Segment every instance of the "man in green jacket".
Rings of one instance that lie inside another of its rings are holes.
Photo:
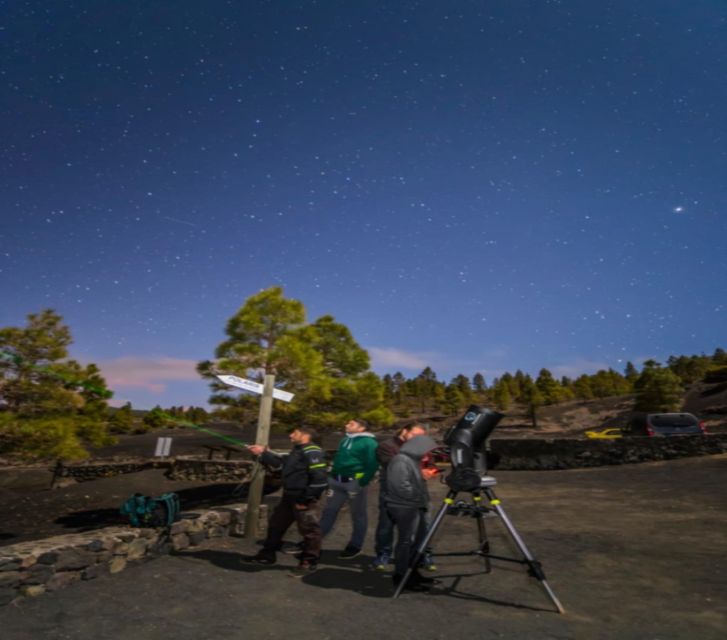
[[[376,456],[377,441],[374,435],[368,431],[368,422],[357,417],[345,425],[346,436],[340,443],[334,458],[332,468],[328,479],[329,487],[326,504],[321,517],[321,533],[323,538],[332,530],[341,507],[349,501],[352,521],[352,534],[349,542],[338,557],[344,559],[350,559],[360,555],[367,529],[367,486],[377,471],[378,463]]]

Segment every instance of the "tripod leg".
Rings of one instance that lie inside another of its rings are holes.
[[[453,503],[453,499],[456,495],[456,492],[450,491],[445,498],[440,508],[428,530],[424,538],[420,544],[415,555],[406,572],[398,585],[392,599],[398,598],[408,581],[414,569],[418,564],[424,554],[426,549],[447,512],[448,507]]]
[[[484,490],[488,498],[493,509],[500,518],[508,532],[513,539],[528,564],[530,575],[539,580],[551,600],[559,613],[563,614],[565,611],[557,597],[547,582],[545,575],[540,562],[535,559],[530,552],[502,507],[500,502],[490,488],[485,488]]]
[[[485,565],[485,572],[490,573],[492,569],[491,565],[491,561],[489,557],[490,547],[489,541],[487,535],[483,512],[479,511],[477,515],[478,538],[479,542],[479,551],[483,558]],[[472,497],[474,502],[477,507],[481,507],[482,498],[480,494],[476,494]]]

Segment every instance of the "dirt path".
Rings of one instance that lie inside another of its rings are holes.
[[[674,639],[723,640],[727,623],[724,603],[727,599],[727,491],[727,455],[704,458],[584,470],[498,473],[498,494],[523,538],[544,567],[551,585],[568,611],[564,616],[553,613],[541,588],[518,566],[497,562],[491,575],[483,575],[475,559],[439,558],[441,584],[429,594],[408,594],[392,602],[390,580],[366,568],[372,556],[370,532],[365,555],[350,561],[337,560],[335,551],[345,544],[349,530],[347,513],[327,542],[320,570],[299,581],[286,576],[294,561],[291,556],[281,556],[278,566],[260,569],[239,563],[239,554],[255,548],[244,540],[216,539],[205,548],[158,559],[130,569],[0,610],[3,640],[43,637],[52,640],[99,637],[109,640],[178,640],[294,637],[298,640],[397,638],[417,640],[466,638],[670,640]],[[437,551],[468,549],[474,545],[474,523],[471,519],[448,517],[436,540]],[[497,523],[488,526],[495,549],[508,555],[510,546]],[[375,515],[373,492],[369,514]]]

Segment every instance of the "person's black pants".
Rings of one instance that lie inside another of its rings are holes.
[[[303,539],[301,560],[317,562],[320,556],[321,544],[321,534],[319,522],[320,512],[318,502],[310,502],[306,510],[297,509],[295,498],[283,495],[280,501],[271,514],[268,524],[268,532],[263,547],[264,551],[273,553],[281,549],[283,538],[290,526],[295,522]]]
[[[418,508],[401,507],[388,505],[387,511],[397,530],[397,542],[395,550],[395,575],[403,576],[412,562],[417,549],[426,534],[426,529],[419,526],[420,520],[424,516],[424,511]]]

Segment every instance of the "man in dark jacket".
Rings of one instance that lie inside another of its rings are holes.
[[[373,568],[380,571],[385,571],[392,556],[394,531],[394,524],[388,514],[385,502],[386,492],[387,466],[398,453],[403,444],[414,437],[426,434],[426,428],[417,421],[411,421],[403,426],[397,435],[380,443],[375,455],[380,465],[379,480],[379,507],[378,522],[375,534],[375,547],[376,557],[372,564]]]
[[[311,441],[316,437],[316,431],[309,427],[301,426],[292,430],[289,436],[294,445],[290,453],[283,458],[260,445],[251,445],[247,448],[255,455],[260,457],[261,463],[273,470],[282,469],[283,494],[280,501],[273,511],[269,519],[267,536],[262,548],[257,555],[243,558],[247,561],[263,564],[273,564],[276,559],[276,552],[281,549],[283,537],[290,526],[295,522],[303,539],[298,568],[291,573],[295,576],[303,576],[315,570],[320,556],[321,540],[318,500],[328,485],[326,466],[322,449]]]
[[[438,445],[430,436],[422,435],[412,438],[402,445],[399,452],[389,463],[387,470],[385,501],[388,513],[397,528],[397,543],[395,551],[395,572],[393,576],[394,585],[398,586],[411,563],[415,553],[425,534],[425,530],[418,525],[429,505],[430,500],[428,490],[421,469],[421,458]],[[420,590],[433,580],[420,575],[416,567],[407,582],[406,588],[410,590]]]

